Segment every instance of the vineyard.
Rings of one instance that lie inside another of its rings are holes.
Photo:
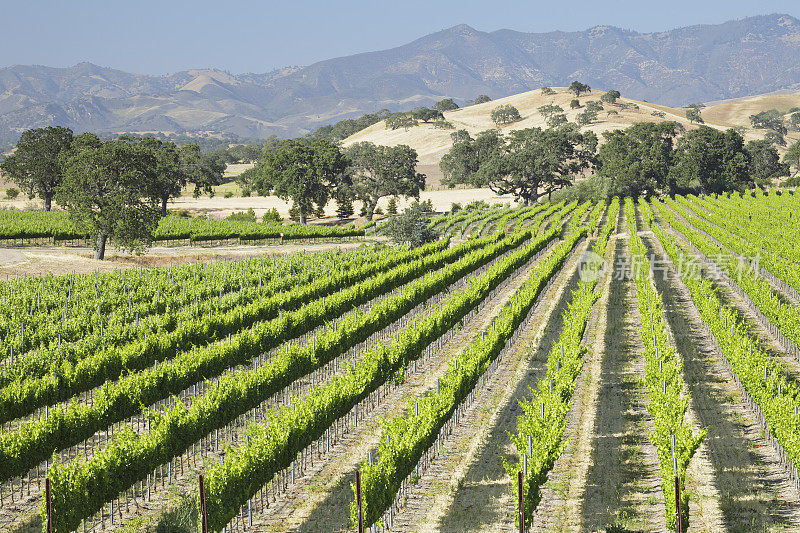
[[[382,223],[329,228],[166,217],[153,235],[155,241],[194,243],[210,241],[263,242],[273,239],[364,238],[359,248],[60,276],[26,277],[0,282],[0,334],[0,530],[17,532],[178,531],[410,532],[415,531],[800,531],[800,251],[800,194],[757,191],[743,194],[538,204],[528,207],[476,205],[430,218],[427,226],[442,237],[415,249],[374,239]],[[64,213],[0,212],[0,239],[9,244],[86,240]]]
[[[155,242],[175,245],[209,243],[235,243],[259,244],[271,241],[293,241],[328,238],[343,238],[363,236],[364,230],[355,228],[352,224],[344,226],[295,225],[269,224],[237,220],[215,220],[202,217],[189,218],[171,215],[162,219],[151,237]],[[42,244],[91,244],[89,232],[75,225],[66,212],[56,211],[16,211],[0,210],[0,243],[7,246]]]

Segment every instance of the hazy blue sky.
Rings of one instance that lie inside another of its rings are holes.
[[[597,25],[612,25],[643,32],[666,30],[681,26],[724,21],[753,15],[781,12],[800,18],[800,0],[581,0],[517,1],[497,0],[471,1],[363,0],[271,1],[153,0],[107,0],[5,1],[0,20],[0,66],[31,64],[66,66],[85,61],[129,71],[156,74],[191,68],[215,67],[235,72],[264,72],[286,65],[304,65],[323,59],[396,46],[433,32],[464,22],[484,32],[505,28],[528,32],[544,32],[554,30],[580,30]]]

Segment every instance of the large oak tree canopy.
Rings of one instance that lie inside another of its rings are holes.
[[[95,259],[104,259],[106,243],[110,240],[123,249],[137,250],[150,243],[159,218],[157,199],[153,193],[153,176],[158,165],[153,155],[124,140],[101,141],[96,135],[86,133],[75,139],[72,155],[64,160],[64,179],[57,191],[58,202],[66,207],[76,224],[88,230],[95,239]]]
[[[513,131],[506,137],[492,130],[479,134],[474,140],[468,137],[456,142],[452,148],[442,159],[440,166],[445,178],[443,182],[452,187],[460,182],[474,186],[487,186],[497,194],[513,194],[517,200],[527,205],[535,202],[542,196],[571,184],[574,177],[588,169],[594,164],[597,138],[593,132],[580,133],[575,127],[567,124],[560,127],[547,129],[533,128]]]
[[[337,145],[331,141],[318,139],[309,143],[298,139],[288,139],[278,143],[276,147],[265,151],[258,165],[242,177],[248,187],[265,196],[271,194],[286,200],[292,200],[298,210],[301,224],[305,224],[309,214],[324,207],[332,193],[342,179],[347,167],[347,161]]]
[[[630,196],[649,195],[669,187],[668,179],[673,161],[673,152],[674,140],[678,133],[677,125],[671,121],[661,123],[638,123],[624,130],[614,130],[603,134],[605,141],[599,149],[599,175],[605,180],[609,195]]]
[[[371,221],[379,199],[385,196],[402,196],[418,198],[420,192],[425,189],[426,175],[416,172],[417,156],[416,151],[405,145],[389,147],[361,141],[347,148],[345,154],[349,161],[349,178],[354,196],[364,203],[366,218]]]

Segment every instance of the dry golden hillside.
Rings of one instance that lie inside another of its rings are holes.
[[[490,118],[491,111],[499,105],[510,104],[518,109],[524,119],[499,129],[507,131],[537,126],[546,128],[545,119],[538,111],[539,106],[554,104],[562,107],[570,121],[575,121],[577,115],[586,108],[569,109],[569,103],[575,96],[564,88],[554,88],[556,94],[548,96],[542,95],[540,90],[531,91],[445,113],[445,118],[457,129],[465,129],[472,134],[495,127]],[[406,144],[417,150],[421,167],[430,172],[434,170],[442,156],[453,145],[450,136],[453,130],[438,129],[430,124],[423,124],[407,129],[389,130],[381,121],[355,134],[344,141],[345,146],[358,142],[367,141],[385,145]],[[737,126],[749,127],[749,115],[773,108],[786,111],[793,107],[800,107],[800,93],[784,95],[763,95],[722,103],[702,109],[702,115],[707,125],[722,128]],[[627,110],[617,105],[604,104],[605,110],[600,112],[596,122],[584,128],[600,133],[604,131],[623,128],[637,122],[670,120],[681,123],[688,129],[693,127],[685,117],[685,109],[667,107],[647,102],[621,98],[618,102],[631,105]],[[599,100],[604,91],[594,90],[580,97],[582,107],[589,100]],[[749,140],[763,138],[764,131],[748,129],[744,137]],[[798,133],[790,133],[789,140],[798,139]],[[663,118],[652,115],[658,111],[665,113]]]

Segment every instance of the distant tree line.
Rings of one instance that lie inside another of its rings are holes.
[[[741,191],[756,185],[763,187],[772,183],[775,179],[789,175],[788,165],[781,162],[777,151],[771,142],[764,140],[745,142],[741,133],[735,129],[722,131],[706,126],[686,132],[675,122],[639,123],[626,129],[603,133],[606,141],[600,148],[598,155],[598,175],[605,180],[609,194],[628,196],[648,195],[660,193],[669,194],[694,192],[717,193],[736,190]]]
[[[340,141],[372,125],[380,122],[389,117],[392,113],[387,109],[382,109],[374,113],[368,113],[354,119],[348,119],[342,120],[332,125],[328,125],[317,128],[314,132],[310,134],[310,137],[332,141]]]
[[[466,184],[477,187],[488,187],[499,194],[512,194],[524,204],[536,202],[539,198],[574,184],[577,178],[594,174],[601,195],[631,196],[696,192],[715,193],[768,185],[778,178],[789,175],[789,164],[781,161],[772,141],[764,140],[745,142],[740,132],[734,129],[723,131],[705,126],[686,132],[675,122],[638,123],[624,130],[605,131],[602,145],[591,131],[581,132],[577,124],[559,121],[546,128],[530,128],[513,131],[506,136],[496,130],[487,130],[473,137],[465,129],[452,133],[453,145],[440,162],[446,185]],[[543,106],[539,111],[550,119],[561,115],[559,106]],[[800,156],[800,143],[791,150]]]

